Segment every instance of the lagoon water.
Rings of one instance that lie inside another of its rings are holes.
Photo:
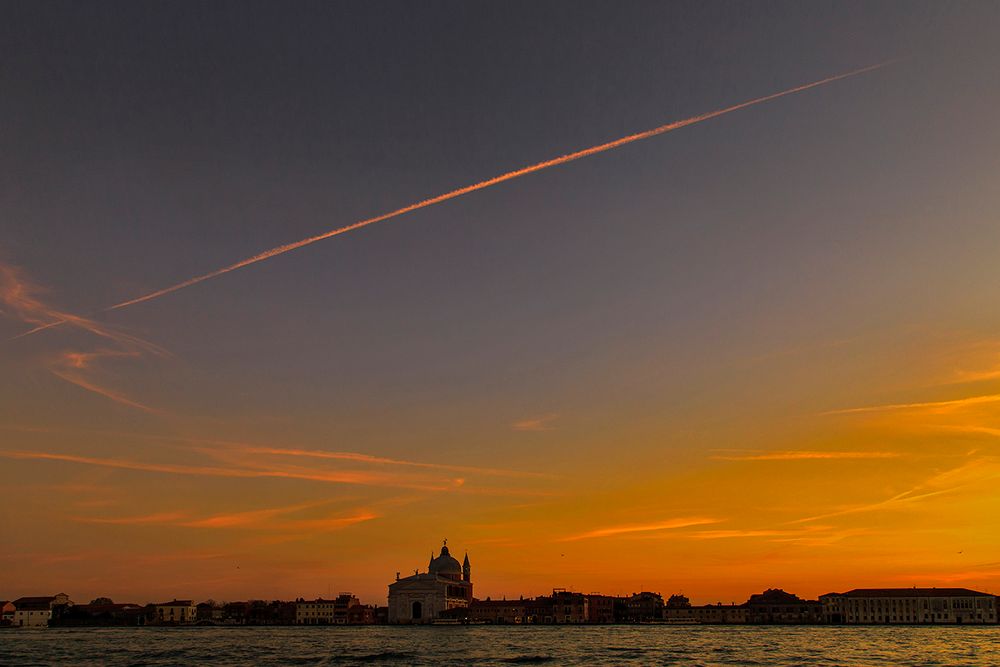
[[[378,627],[228,627],[4,630],[0,634],[0,665],[451,665],[500,665],[523,664],[574,665],[834,665],[991,666],[1000,664],[1000,626],[972,627],[895,627],[657,626],[529,626]]]

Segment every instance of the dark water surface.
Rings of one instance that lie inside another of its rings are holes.
[[[837,627],[651,626],[531,627],[473,626],[465,627],[394,627],[124,628],[7,630],[0,632],[0,665],[436,665],[858,665],[920,665],[987,666],[1000,665],[1000,626],[972,628],[910,627],[841,628]]]

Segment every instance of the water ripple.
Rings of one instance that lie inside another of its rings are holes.
[[[1000,627],[825,627],[665,626],[515,627],[473,626],[469,627],[248,627],[134,628],[7,630],[0,632],[0,665],[139,665],[152,667],[198,664],[229,665],[387,665],[444,666],[534,664],[583,665],[675,665],[683,667],[741,665],[877,667],[881,665],[907,667],[984,667],[1000,664]]]

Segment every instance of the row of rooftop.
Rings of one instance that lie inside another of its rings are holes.
[[[352,593],[341,593],[336,598],[307,600],[300,598],[293,601],[259,600],[220,603],[211,600],[197,603],[190,599],[176,599],[166,602],[144,604],[118,603],[106,597],[97,598],[86,604],[76,604],[64,592],[51,596],[25,597],[10,601],[0,600],[0,627],[68,627],[91,626],[201,625],[293,625],[297,624],[350,625],[367,625],[385,622],[385,608],[362,604]]]
[[[915,624],[963,624],[994,625],[999,623],[997,596],[964,588],[880,588],[824,594],[815,600],[804,599],[778,588],[752,595],[745,603],[694,605],[684,595],[672,595],[665,600],[659,593],[645,591],[627,596],[613,596],[554,589],[551,595],[528,598],[494,600],[473,598],[466,604],[452,606],[422,620],[430,624],[596,624],[629,623],[696,624],[847,624],[854,625]],[[24,597],[11,601],[0,600],[0,627],[152,626],[157,625],[367,625],[390,623],[388,607],[362,604],[352,593],[342,593],[332,598],[217,603],[213,601],[197,603],[189,599],[150,604],[116,603],[108,598],[98,598],[87,604],[75,604],[64,592],[52,596]]]
[[[448,622],[504,624],[537,623],[572,624],[635,623],[690,624],[831,624],[835,625],[940,624],[996,625],[1000,620],[998,600],[994,595],[962,588],[884,588],[880,589],[855,589],[842,593],[830,593],[813,600],[804,599],[780,589],[771,589],[752,595],[744,603],[692,605],[686,595],[673,595],[665,600],[659,593],[643,592],[624,597],[619,597],[555,590],[552,596],[530,600],[475,600],[467,607],[454,607],[443,612],[440,616]]]

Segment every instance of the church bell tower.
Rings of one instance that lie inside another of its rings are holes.
[[[462,568],[462,577],[464,582],[471,582],[471,567],[469,558],[466,552]]]

